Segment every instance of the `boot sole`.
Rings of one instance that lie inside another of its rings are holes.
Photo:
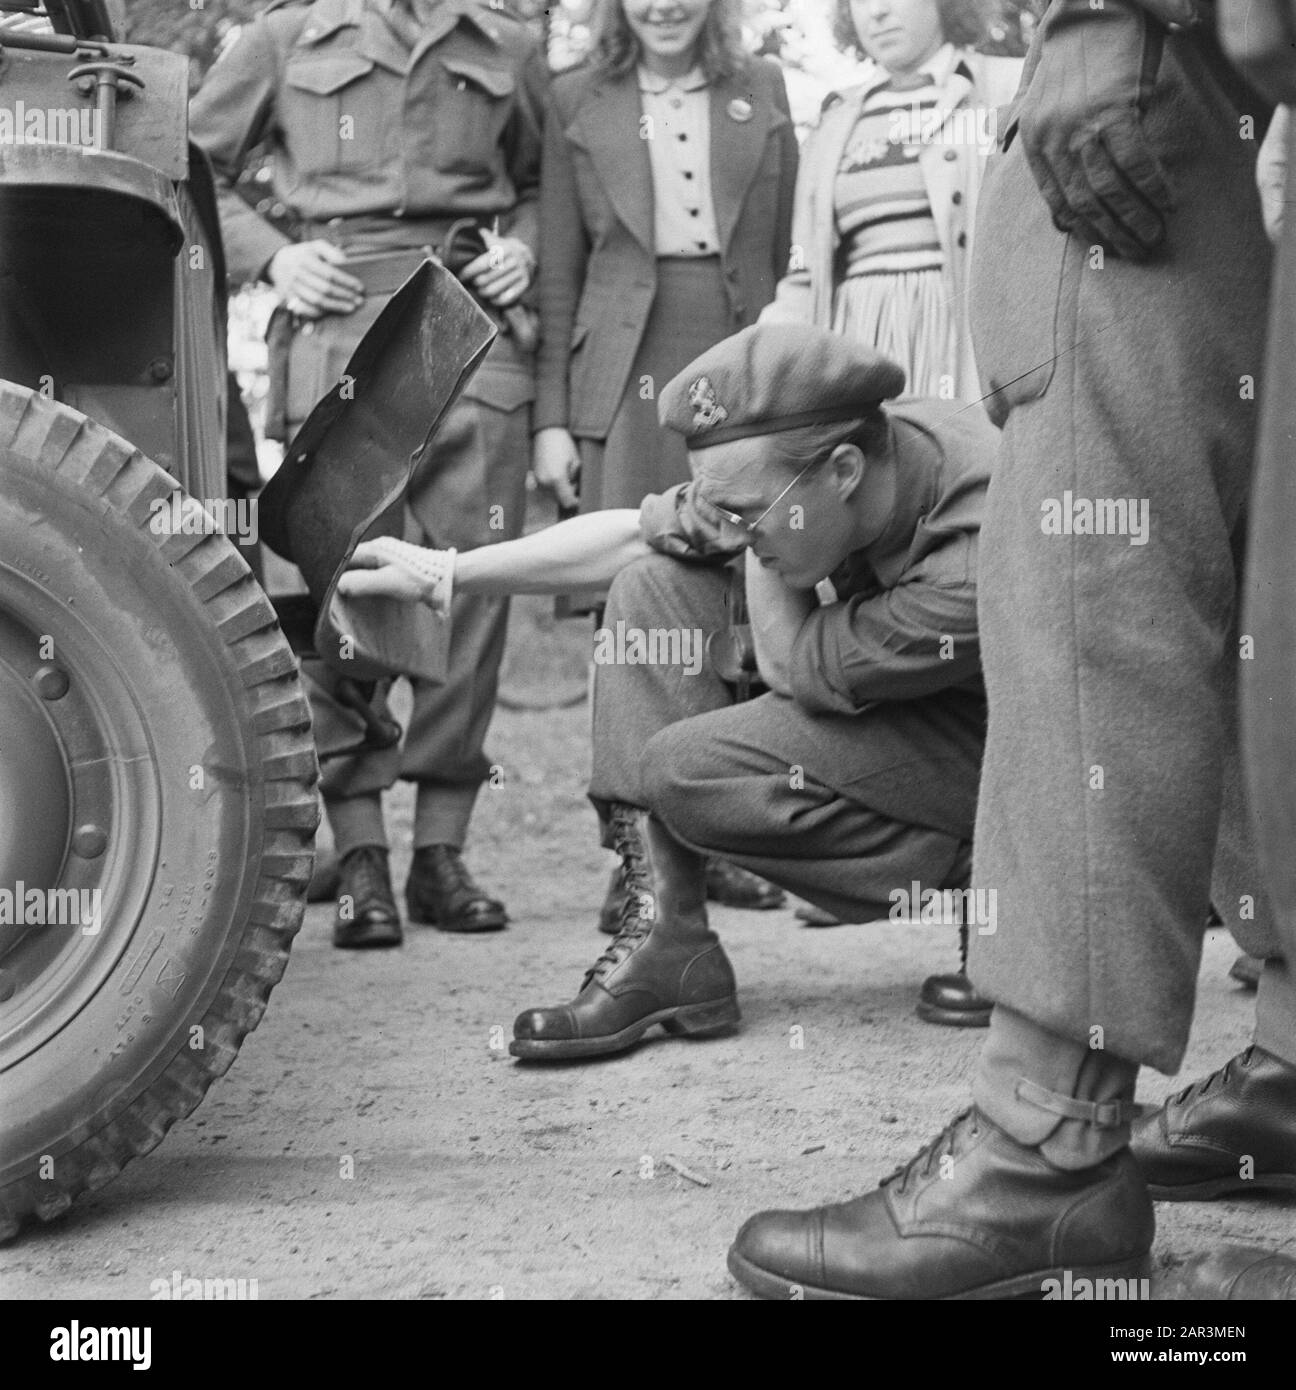
[[[403,935],[398,931],[393,934],[378,935],[351,940],[340,940],[335,936],[332,943],[335,950],[379,950],[400,947],[403,943]]]
[[[740,1021],[741,1016],[736,998],[670,1008],[650,1014],[614,1034],[588,1038],[564,1039],[513,1039],[508,1050],[512,1056],[525,1060],[559,1060],[607,1055],[626,1050],[639,1042],[650,1027],[660,1024],[669,1035],[696,1038],[710,1038],[730,1032]]]
[[[1153,1264],[1150,1252],[1127,1260],[1098,1266],[1062,1267],[1041,1270],[950,1294],[934,1296],[933,1301],[978,1301],[1008,1299],[1042,1298],[1044,1281],[1050,1279],[1064,1281],[1068,1268],[1072,1279],[1150,1278]],[[787,1300],[797,1298],[809,1301],[882,1301],[870,1295],[856,1294],[797,1283],[754,1265],[731,1247],[727,1262],[730,1273],[744,1287],[763,1298]]]
[[[991,1009],[971,1011],[963,1010],[946,1010],[919,1002],[915,1010],[918,1017],[925,1022],[942,1026],[988,1028],[990,1021]]]
[[[1249,1196],[1259,1191],[1285,1193],[1296,1193],[1296,1175],[1264,1174],[1248,1180],[1232,1176],[1170,1187],[1151,1183],[1146,1184],[1149,1195],[1156,1201],[1191,1201],[1210,1200],[1232,1195]]]
[[[476,918],[468,925],[445,925],[434,915],[429,912],[419,911],[406,899],[407,919],[412,923],[434,927],[442,931],[466,934],[503,930],[509,920],[506,911]]]

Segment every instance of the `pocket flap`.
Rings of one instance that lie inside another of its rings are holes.
[[[314,55],[290,61],[285,68],[285,82],[291,87],[317,95],[330,95],[369,73],[374,67],[374,61],[354,54],[321,56]]]
[[[441,60],[451,75],[471,83],[495,97],[505,97],[515,90],[514,75],[508,70],[484,65],[467,59],[448,56]]]

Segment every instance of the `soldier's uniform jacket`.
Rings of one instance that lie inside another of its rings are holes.
[[[890,522],[875,543],[853,554],[831,579],[839,601],[819,607],[804,624],[790,662],[796,703],[815,712],[855,713],[875,702],[914,699],[955,688],[975,692],[982,690],[976,616],[976,563],[981,514],[999,433],[980,414],[953,403],[913,399],[887,404],[893,449],[901,457],[896,505]],[[690,482],[644,500],[641,511],[641,533],[654,549],[686,560],[733,555],[722,541],[718,518]]]
[[[400,219],[501,218],[501,228],[536,248],[535,206],[539,183],[541,106],[547,78],[535,44],[524,23],[505,7],[482,0],[444,0],[421,19],[399,0],[319,0],[313,4],[288,1],[258,17],[211,71],[192,106],[192,136],[208,153],[215,167],[231,278],[254,280],[287,239],[246,205],[232,189],[251,149],[266,141],[273,154],[273,191],[292,213],[309,223],[368,214]]]

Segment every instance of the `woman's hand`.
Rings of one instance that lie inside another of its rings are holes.
[[[553,494],[561,507],[571,510],[578,506],[575,484],[580,468],[580,457],[574,440],[568,431],[561,427],[551,427],[539,430],[534,437],[532,468],[537,484]]]
[[[442,616],[448,614],[452,591],[456,551],[429,549],[386,536],[361,543],[354,552],[349,570],[339,578],[338,591],[344,597],[379,596],[426,603]]]

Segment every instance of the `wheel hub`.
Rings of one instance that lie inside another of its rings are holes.
[[[67,851],[71,826],[70,780],[57,732],[44,707],[40,689],[52,694],[66,677],[57,667],[32,665],[34,669],[26,673],[5,658],[13,654],[0,650],[0,890],[16,890],[18,885],[45,890],[56,885]]]

